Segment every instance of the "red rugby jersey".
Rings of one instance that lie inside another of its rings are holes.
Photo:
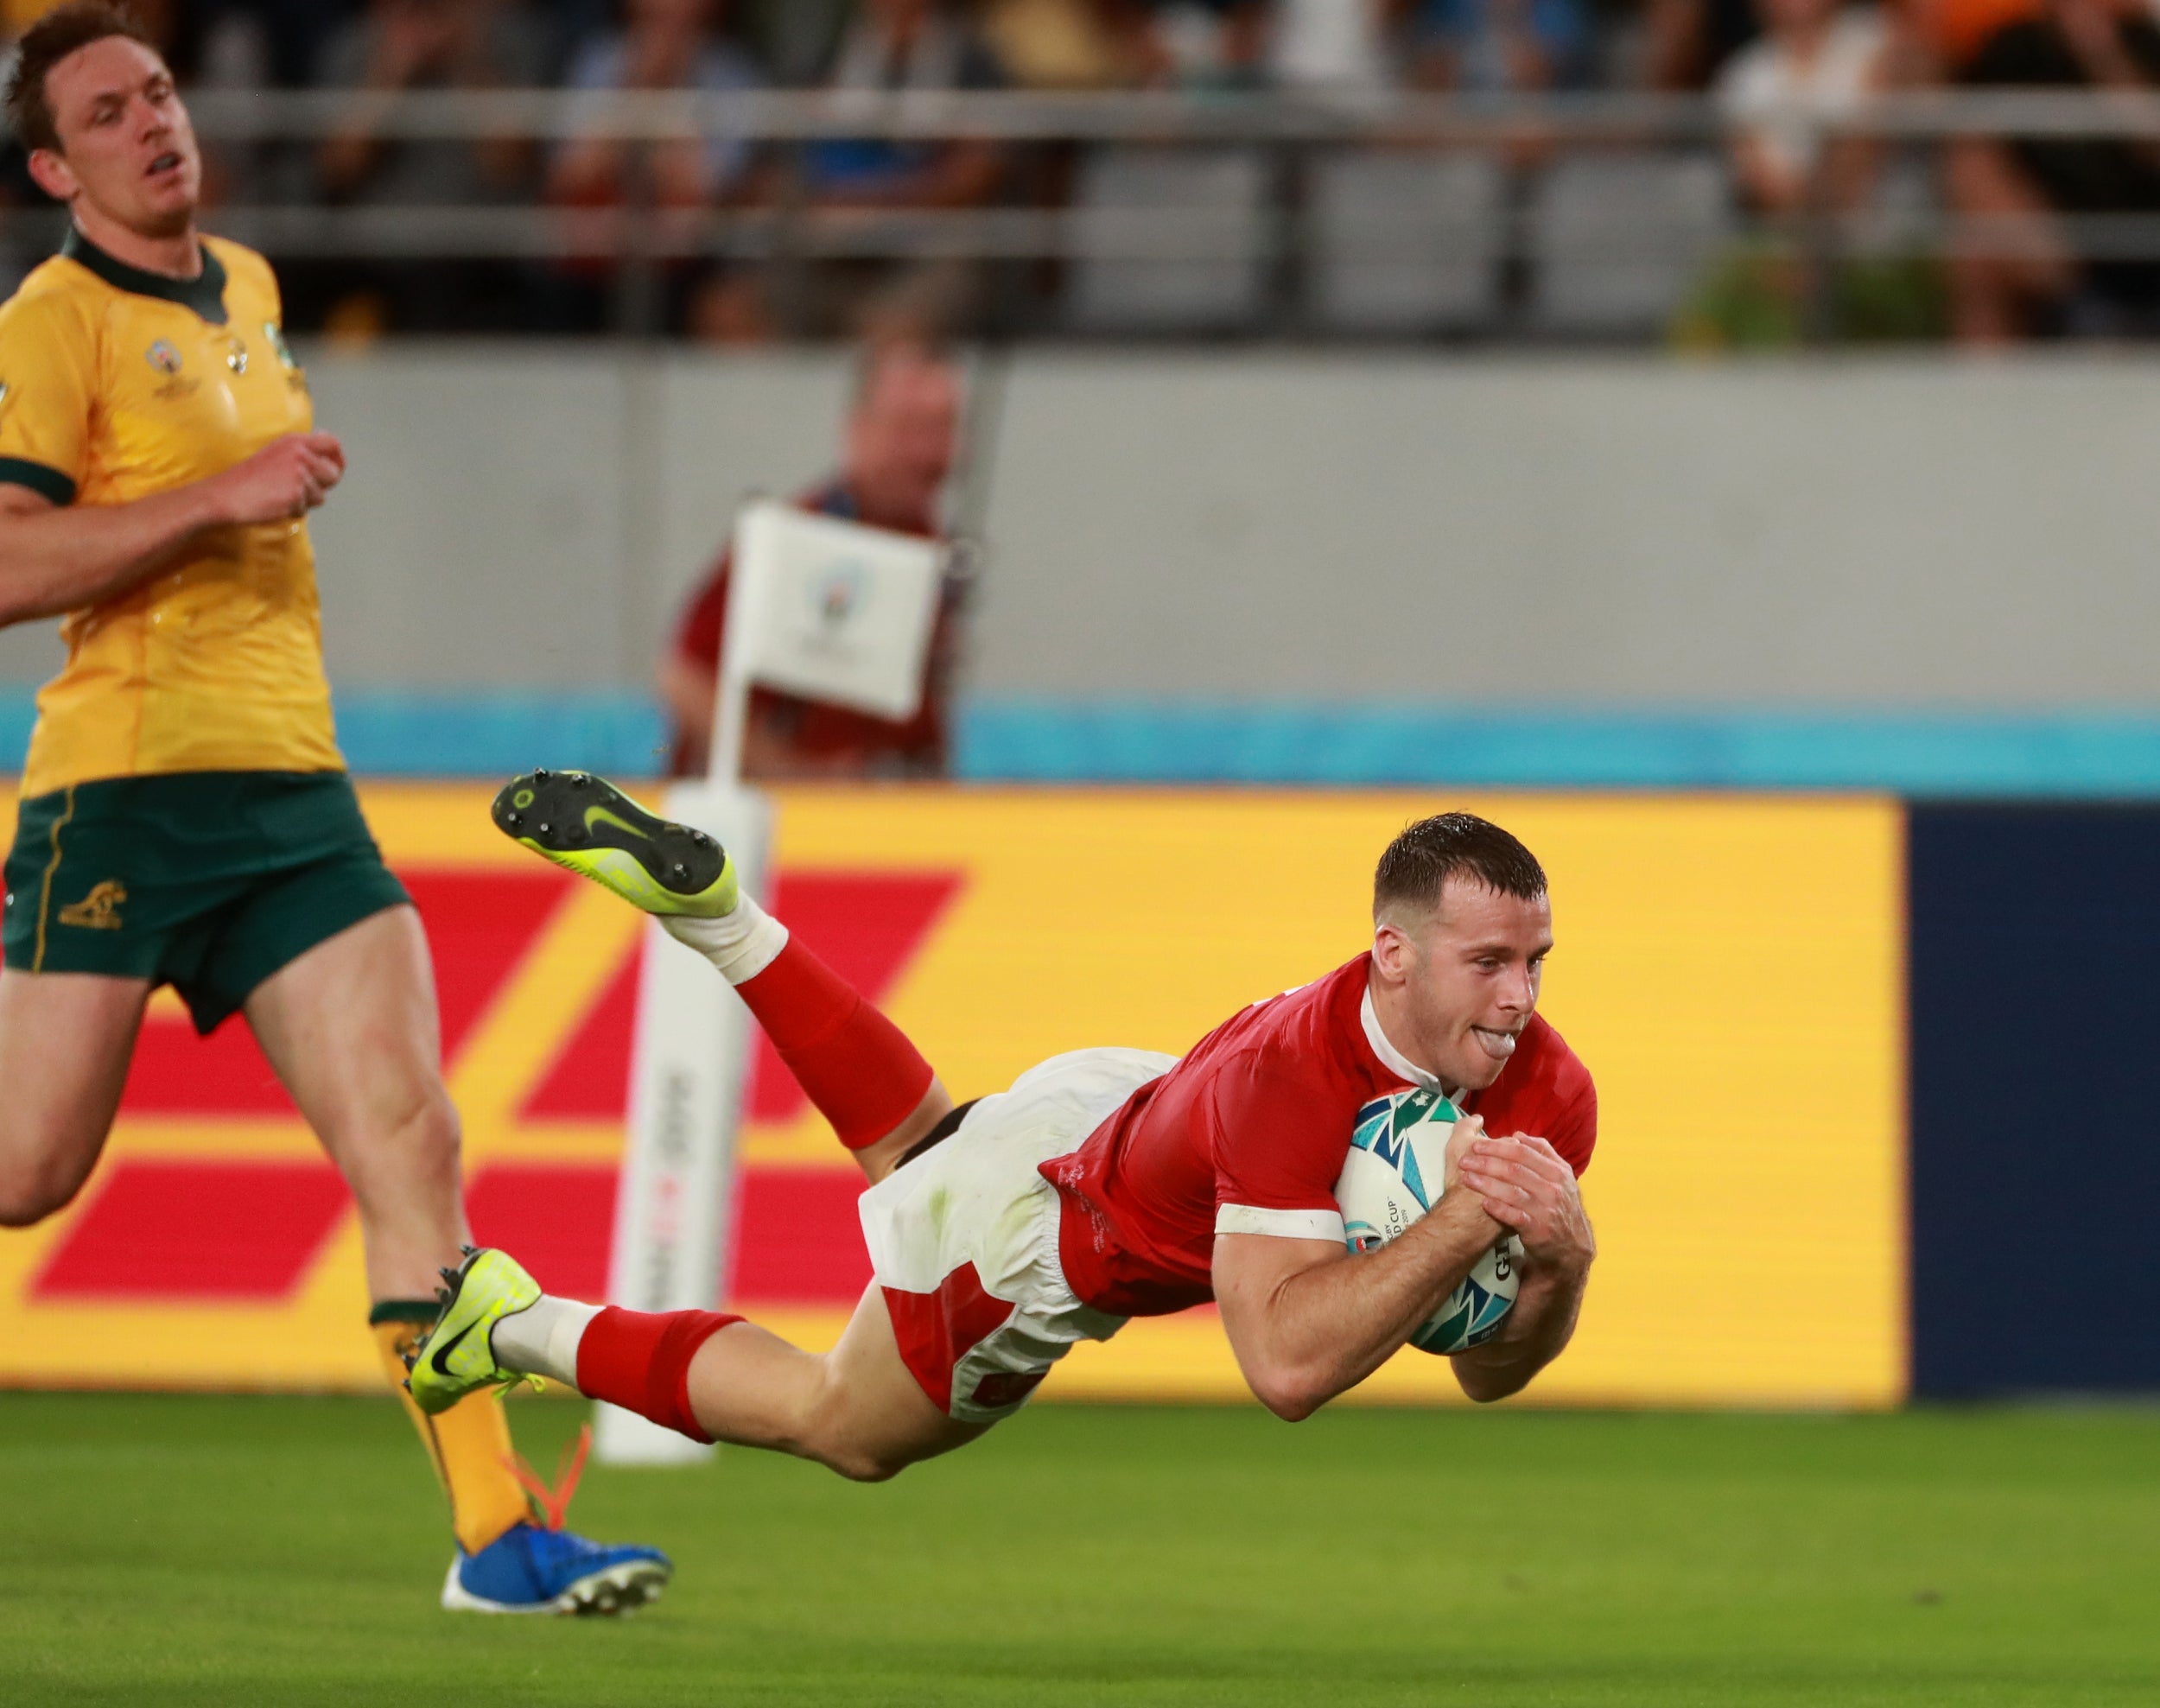
[[[1342,1240],[1344,1225],[1333,1197],[1359,1107],[1375,1096],[1426,1081],[1383,1037],[1367,1000],[1369,955],[1362,955],[1320,981],[1248,1007],[1205,1037],[1169,1072],[1141,1087],[1074,1152],[1042,1165],[1041,1172],[1061,1193],[1061,1256],[1068,1281],[1083,1303],[1121,1317],[1170,1313],[1210,1299],[1213,1236],[1219,1231]],[[1496,1133],[1544,1136],[1580,1175],[1595,1147],[1596,1096],[1589,1072],[1548,1023],[1534,1016],[1495,1085],[1462,1100]]]

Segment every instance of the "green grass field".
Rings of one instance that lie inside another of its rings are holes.
[[[0,1395],[0,1701],[28,1703],[226,1704],[2150,1704],[2160,1699],[2160,1417],[2133,1411],[1925,1413],[1871,1419],[1337,1411],[1292,1429],[1253,1411],[1036,1408],[971,1449],[879,1488],[852,1487],[804,1465],[739,1451],[700,1471],[591,1471],[573,1515],[591,1534],[655,1540],[675,1553],[680,1576],[660,1607],[631,1621],[485,1621],[435,1610],[448,1549],[438,1502],[401,1415],[384,1401]],[[520,1439],[544,1467],[582,1414],[565,1402],[520,1404]]]

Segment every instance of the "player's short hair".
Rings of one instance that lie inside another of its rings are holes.
[[[1438,905],[1445,882],[1452,877],[1470,878],[1497,892],[1528,901],[1547,894],[1547,877],[1534,855],[1511,834],[1483,818],[1465,812],[1448,812],[1411,823],[1393,841],[1379,860],[1375,879],[1374,909],[1375,918],[1393,905],[1425,910]]]
[[[162,54],[158,43],[125,8],[109,0],[69,0],[41,16],[23,35],[4,91],[5,119],[25,151],[59,150],[60,144],[54,117],[46,93],[46,80],[54,66],[81,48],[109,37],[126,37]]]

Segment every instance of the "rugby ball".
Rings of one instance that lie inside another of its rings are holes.
[[[1445,1148],[1460,1112],[1437,1090],[1418,1089],[1398,1092],[1368,1102],[1357,1112],[1350,1146],[1334,1192],[1344,1220],[1346,1244],[1352,1252],[1371,1251],[1398,1237],[1441,1197]],[[1468,1350],[1496,1335],[1517,1298],[1523,1247],[1511,1234],[1482,1255],[1465,1279],[1408,1342],[1425,1352],[1444,1355]]]

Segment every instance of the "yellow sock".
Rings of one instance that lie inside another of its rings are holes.
[[[457,1542],[467,1553],[475,1552],[532,1515],[526,1495],[512,1469],[512,1446],[500,1394],[491,1391],[473,1394],[438,1417],[422,1413],[402,1385],[406,1373],[403,1359],[436,1315],[433,1303],[388,1301],[377,1305],[370,1315],[372,1327],[389,1377],[414,1423],[449,1500]]]

